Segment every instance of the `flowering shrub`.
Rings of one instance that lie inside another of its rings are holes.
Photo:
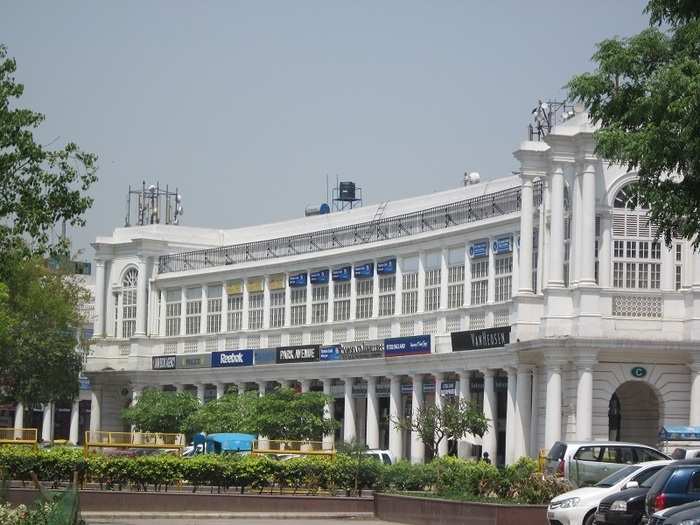
[[[49,525],[51,514],[55,511],[56,503],[45,503],[33,508],[28,508],[24,505],[20,505],[16,507],[12,507],[8,504],[0,504],[0,523],[4,525]]]

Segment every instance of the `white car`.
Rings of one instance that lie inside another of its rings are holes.
[[[550,523],[559,523],[563,525],[593,525],[595,512],[601,499],[626,488],[636,487],[648,478],[670,463],[671,459],[646,462],[634,465],[628,465],[616,471],[593,486],[576,489],[560,495],[552,499],[548,507],[547,516]]]

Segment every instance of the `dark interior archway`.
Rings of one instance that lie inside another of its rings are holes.
[[[640,381],[628,381],[619,386],[610,399],[608,416],[609,422],[609,439],[615,440],[640,443],[655,446],[658,440],[658,432],[660,425],[660,404],[657,394],[647,383]]]

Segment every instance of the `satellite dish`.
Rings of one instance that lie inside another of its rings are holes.
[[[469,185],[478,184],[480,181],[480,175],[478,172],[474,172],[468,173],[465,172],[464,177],[464,184],[465,186]]]

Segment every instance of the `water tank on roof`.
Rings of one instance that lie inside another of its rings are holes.
[[[345,181],[347,182],[339,182],[339,200],[346,201],[351,201],[355,200],[356,196],[356,187],[354,182]]]

